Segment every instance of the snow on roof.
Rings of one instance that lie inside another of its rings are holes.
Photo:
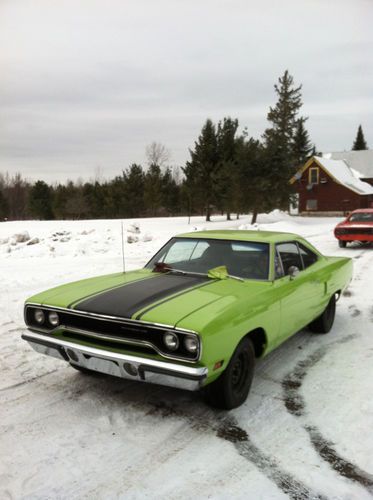
[[[323,157],[329,158],[335,160],[345,160],[348,165],[362,174],[361,177],[366,178],[373,178],[373,149],[368,149],[370,150],[352,151],[332,152],[323,154]]]
[[[369,195],[373,194],[373,186],[372,186],[366,182],[361,181],[359,177],[360,173],[350,168],[345,161],[341,160],[336,160],[323,157],[316,157],[316,159],[319,163],[335,180],[349,189],[361,195]]]

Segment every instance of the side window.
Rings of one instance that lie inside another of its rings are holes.
[[[289,275],[289,268],[293,266],[298,267],[301,271],[303,268],[301,258],[299,253],[297,244],[293,242],[283,243],[276,245],[277,250],[280,257],[285,275]]]
[[[303,263],[304,269],[308,268],[309,267],[317,261],[318,259],[317,255],[309,249],[304,246],[300,243],[298,243],[299,248]]]

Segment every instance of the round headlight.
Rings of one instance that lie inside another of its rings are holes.
[[[34,315],[35,321],[39,324],[40,324],[44,323],[45,319],[45,317],[44,313],[41,309],[37,309],[34,311]]]
[[[166,332],[163,337],[163,339],[164,343],[169,350],[174,351],[179,347],[179,340],[176,334],[175,334],[171,332]]]
[[[59,317],[57,313],[53,311],[49,313],[48,317],[49,323],[53,326],[58,326],[59,324]]]
[[[198,349],[198,341],[197,337],[193,336],[186,336],[184,340],[184,345],[188,352],[189,351],[191,353],[196,353]]]

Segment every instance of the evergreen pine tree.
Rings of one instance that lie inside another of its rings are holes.
[[[30,191],[29,199],[28,203],[31,214],[36,217],[41,219],[45,219],[49,220],[53,218],[51,188],[43,181],[37,181],[32,187]]]
[[[252,213],[252,219],[251,224],[255,223],[258,213],[262,211],[269,211],[272,207],[271,178],[270,176],[271,164],[266,161],[265,150],[261,142],[250,137],[249,139],[244,135],[238,140],[238,151],[237,155],[238,159],[239,173],[240,195],[238,199],[240,204],[240,212],[247,211]]]
[[[137,217],[144,214],[144,173],[141,165],[133,164],[127,170],[123,172],[124,188],[124,203],[126,216],[131,217]]]
[[[152,164],[149,168],[145,175],[144,186],[144,201],[146,209],[149,210],[149,216],[157,216],[158,212],[162,205],[163,200],[162,185],[162,175],[160,167],[158,165]]]
[[[82,195],[84,202],[78,198],[80,198],[77,186],[74,186],[69,196],[70,199],[73,199],[74,205],[73,204],[74,214],[69,210],[71,216],[79,219],[83,212],[86,210],[91,218],[103,218],[105,215],[110,216],[105,209],[107,204],[105,199],[104,188],[97,180],[93,183],[85,183],[82,190]]]
[[[180,189],[175,180],[173,176],[170,168],[167,168],[165,172],[162,177],[162,189],[163,205],[169,215],[174,215],[179,212],[180,198]]]
[[[206,216],[206,221],[209,221],[211,216],[211,206],[216,200],[216,192],[215,179],[220,166],[217,136],[215,126],[209,118],[205,123],[198,139],[195,143],[194,150],[190,150],[191,159],[182,170],[186,177],[185,185],[187,190],[190,203],[193,208],[197,206],[203,206]]]
[[[305,163],[312,153],[315,148],[316,147],[311,145],[308,133],[304,126],[306,118],[299,118],[296,123],[296,127],[293,140],[293,153],[297,168]]]
[[[66,212],[66,207],[69,195],[67,186],[59,184],[54,188],[53,197],[53,212],[57,219],[65,219],[67,215]]]
[[[292,188],[288,181],[294,173],[296,166],[296,161],[294,157],[293,145],[294,137],[298,122],[298,114],[302,105],[301,94],[301,86],[295,87],[293,78],[286,69],[283,76],[279,78],[279,82],[274,86],[278,99],[275,106],[271,107],[266,119],[271,123],[271,127],[266,130],[263,137],[265,149],[263,157],[267,165],[265,169],[268,173],[268,179],[271,191],[272,208],[278,208],[287,209],[292,195]]]
[[[356,137],[352,147],[352,150],[367,150],[368,148],[363,132],[362,127],[363,126],[359,125]]]
[[[237,195],[238,184],[237,179],[238,172],[236,155],[237,151],[237,145],[236,134],[238,127],[238,120],[229,117],[225,117],[222,122],[218,122],[217,137],[219,160],[219,167],[214,176],[214,182],[218,207],[227,214],[227,220],[230,220],[231,213],[235,208],[235,199]]]
[[[8,204],[4,194],[2,190],[0,188],[0,221],[5,219],[7,217],[8,213]]]

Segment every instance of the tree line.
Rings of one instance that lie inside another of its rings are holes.
[[[298,168],[312,155],[317,154],[315,145],[311,144],[305,125],[308,118],[300,114],[302,104],[301,85],[296,86],[290,73],[286,70],[274,86],[277,101],[267,114],[268,126],[260,139],[252,138],[246,128],[240,132],[238,119],[225,117],[217,123],[207,118],[199,136],[190,150],[190,159],[181,169],[173,169],[167,166],[170,156],[168,151],[162,144],[152,143],[146,150],[147,168],[133,163],[118,176],[109,181],[71,182],[49,185],[43,179],[31,184],[19,174],[12,176],[0,174],[0,219],[26,219],[31,218],[48,219],[123,218],[205,214],[207,221],[215,213],[225,213],[229,220],[233,214],[252,213],[254,223],[259,212],[267,212],[275,208],[288,209],[293,193],[289,180]],[[352,149],[366,149],[367,145],[360,126]]]

